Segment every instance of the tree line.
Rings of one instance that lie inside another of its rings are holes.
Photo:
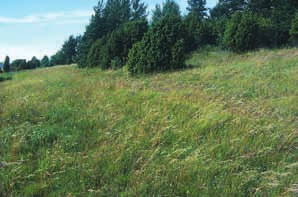
[[[146,10],[147,6],[139,0],[107,0],[105,4],[101,0],[94,8],[94,13],[84,33],[77,44],[77,62],[79,67],[98,67],[102,69],[119,68],[126,66],[131,73],[145,73],[150,72],[184,68],[185,55],[201,47],[208,45],[218,46],[223,49],[239,53],[255,50],[262,48],[277,48],[294,45],[297,46],[298,42],[298,2],[295,0],[221,0],[211,9],[207,9],[206,4],[206,0],[188,0],[187,13],[182,15],[179,5],[173,0],[166,0],[161,5],[157,4],[151,14],[150,22],[148,19],[148,14]]]
[[[94,12],[83,34],[76,37],[72,35],[65,41],[60,50],[50,58],[45,57],[40,61],[39,66],[49,66],[77,63],[80,68],[91,67],[98,67],[102,69],[116,69],[126,66],[130,73],[141,73],[184,68],[185,55],[199,48],[209,45],[216,46],[229,51],[240,53],[263,48],[276,48],[288,46],[298,46],[298,1],[294,0],[219,0],[215,7],[207,9],[205,0],[188,0],[187,13],[182,15],[179,5],[173,0],[166,0],[161,4],[157,4],[152,13],[148,13],[146,4],[140,0],[100,0],[94,8]],[[19,60],[16,67],[22,69],[30,69],[38,67],[37,59],[33,57],[29,64]]]

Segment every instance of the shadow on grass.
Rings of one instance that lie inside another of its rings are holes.
[[[11,74],[0,74],[0,82],[2,82],[8,80],[12,80],[12,78],[13,78]]]

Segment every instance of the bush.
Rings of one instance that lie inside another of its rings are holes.
[[[120,68],[125,65],[129,51],[132,48],[133,44],[141,40],[143,36],[148,30],[148,24],[146,20],[133,21],[126,23],[121,27],[113,32],[105,36],[98,40],[94,43],[89,51],[87,58],[87,63],[88,67],[100,67],[101,69],[105,69],[114,68],[112,69]]]
[[[180,17],[175,15],[166,15],[159,20],[145,35],[142,40],[133,46],[129,53],[128,58],[127,64],[129,72],[134,73],[148,73],[156,71],[162,71],[183,68],[185,59],[184,54],[184,42],[185,30],[184,26]]]
[[[226,31],[224,37],[224,44],[230,49],[235,52],[243,52],[255,49],[258,45],[259,30],[257,16],[256,18],[253,14],[246,12],[235,12],[237,13],[233,14],[232,19],[228,22]]]

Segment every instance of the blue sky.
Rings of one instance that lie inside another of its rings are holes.
[[[93,12],[93,7],[97,4],[98,0],[26,0],[22,1],[18,0],[1,0],[0,13],[0,62],[4,60],[5,56],[9,55],[10,59],[13,60],[18,58],[31,59],[32,56],[36,56],[37,58],[41,58],[45,55],[51,56],[60,48],[65,40],[71,35],[75,35],[83,34],[86,26],[89,22],[90,17]],[[157,3],[163,2],[159,0],[144,0],[148,5],[148,11],[151,11]],[[185,12],[185,8],[187,5],[187,0],[175,0],[180,4],[182,12]],[[212,7],[216,4],[217,0],[207,0],[207,6]]]

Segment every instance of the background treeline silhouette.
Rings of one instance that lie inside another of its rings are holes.
[[[30,69],[59,65],[77,63],[80,68],[89,67],[98,67],[102,69],[115,69],[125,67],[132,73],[141,73],[183,68],[185,67],[184,63],[185,55],[199,48],[209,45],[215,46],[238,53],[264,48],[278,48],[298,45],[298,1],[294,0],[219,0],[216,6],[210,9],[206,9],[206,0],[188,0],[187,13],[181,14],[179,5],[173,0],[166,0],[161,5],[157,4],[152,12],[148,12],[147,5],[139,0],[100,0],[94,8],[94,12],[83,34],[76,37],[72,35],[65,41],[60,50],[50,58],[46,56],[40,61],[33,57],[30,61],[20,60],[15,60],[11,65],[12,70]]]

